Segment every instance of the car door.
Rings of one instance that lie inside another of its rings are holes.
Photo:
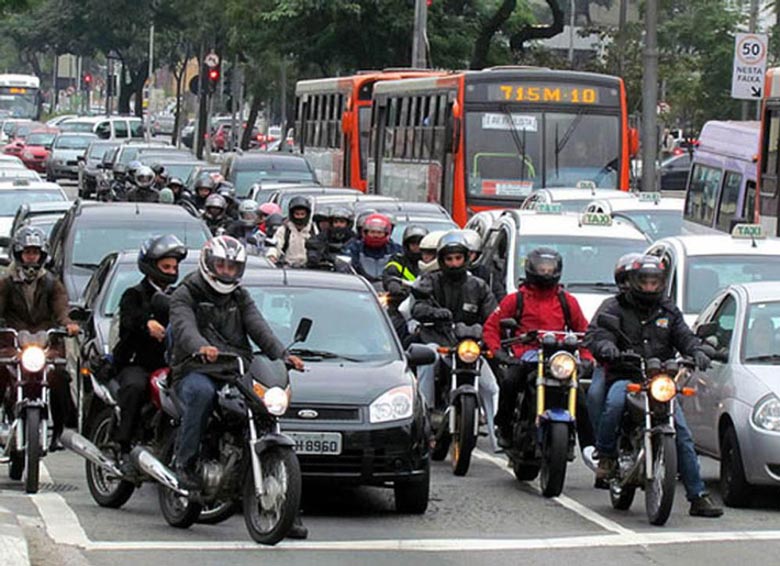
[[[690,382],[696,389],[696,395],[686,400],[684,404],[685,415],[694,437],[696,445],[704,452],[715,455],[719,449],[718,426],[722,400],[729,390],[728,383],[731,374],[730,361],[722,361],[713,360],[710,368],[705,371],[695,371]],[[707,310],[710,314],[702,316],[701,321],[715,323],[714,335],[704,339],[717,350],[723,350],[729,353],[728,360],[735,360],[737,322],[738,318],[738,302],[734,291],[727,291],[710,305]]]

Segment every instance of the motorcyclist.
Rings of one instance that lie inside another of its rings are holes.
[[[44,267],[48,254],[48,243],[46,235],[40,228],[24,226],[14,234],[11,246],[12,261],[5,274],[0,280],[0,326],[33,333],[58,327],[65,327],[70,336],[76,335],[80,328],[70,318],[68,312],[68,296],[64,285]],[[57,370],[49,375],[51,412],[53,423],[50,451],[60,449],[59,438],[64,426],[74,426],[75,410],[69,389],[70,378],[66,372]],[[11,375],[3,366],[0,370],[0,400],[8,401],[5,397],[7,384],[11,383]]]
[[[291,267],[305,267],[307,262],[306,243],[315,233],[315,229],[312,223],[312,208],[310,200],[303,196],[296,196],[291,199],[288,210],[288,218],[275,234],[276,246],[268,248],[267,255],[268,259],[274,263],[284,262]]]
[[[153,185],[157,190],[164,188],[167,184],[167,176],[166,171],[164,165],[158,162],[155,162],[149,165],[150,169],[154,172],[155,177]]]
[[[496,277],[491,277],[491,271],[487,265],[478,263],[480,257],[482,253],[482,238],[477,231],[470,229],[463,230],[469,247],[469,270],[472,274],[486,282],[490,287],[494,295],[499,303],[506,295],[506,288],[503,281]]]
[[[167,187],[163,187],[159,192],[159,203],[164,204],[175,204],[175,196],[172,190]]]
[[[182,180],[178,177],[171,177],[168,182],[167,187],[173,192],[174,198],[174,203],[179,204],[183,201],[187,200],[191,200],[192,196],[189,192],[185,190],[184,184]]]
[[[234,220],[238,218],[238,208],[239,204],[236,198],[236,192],[234,184],[222,178],[216,183],[215,192],[223,197],[227,204],[226,215]]]
[[[484,327],[484,340],[497,362],[507,366],[507,371],[501,373],[499,404],[495,420],[498,428],[498,441],[500,446],[507,448],[512,445],[512,418],[518,394],[526,384],[532,383],[537,370],[537,343],[513,344],[511,356],[501,347],[502,331],[500,324],[502,319],[514,319],[518,324],[515,335],[519,335],[536,330],[585,332],[588,323],[575,297],[563,289],[559,282],[562,274],[563,264],[561,255],[552,248],[540,247],[529,252],[524,261],[525,278],[516,292],[508,295],[500,302],[499,306],[488,318]],[[580,444],[583,449],[593,445],[593,432],[587,417],[581,410],[577,428],[580,436]],[[579,355],[592,369],[593,355],[582,347]]]
[[[321,234],[326,231],[330,228],[331,218],[330,212],[330,207],[326,207],[315,210],[313,214],[312,219],[317,228],[318,233]]]
[[[390,239],[392,231],[392,223],[386,215],[375,213],[365,218],[362,230],[362,239],[356,239],[344,248],[345,253],[350,256],[353,269],[372,283],[381,284],[384,267],[394,255],[402,252],[402,248]]]
[[[330,269],[336,264],[336,256],[344,252],[344,249],[355,236],[351,228],[352,220],[352,214],[348,207],[334,207],[329,210],[328,224],[325,229],[310,239],[306,244],[307,252],[307,266],[314,269],[321,268]]]
[[[420,259],[418,263],[419,271],[419,275],[427,273],[432,273],[439,270],[439,263],[437,257],[438,244],[441,239],[448,231],[434,231],[429,233],[420,241]]]
[[[415,283],[414,293],[417,297],[412,308],[412,317],[421,324],[419,338],[421,342],[435,345],[452,346],[452,339],[448,331],[452,323],[482,324],[496,308],[496,301],[486,283],[467,271],[468,246],[461,231],[451,231],[440,238],[437,253],[439,271],[422,275]],[[493,437],[494,396],[499,392],[495,378],[488,364],[483,362],[479,383],[479,388],[488,421],[488,433]],[[422,396],[429,407],[435,407],[436,379],[443,366],[439,357],[434,364],[418,367],[419,385]],[[425,323],[434,323],[426,327]]]
[[[688,327],[679,308],[664,294],[667,267],[659,257],[644,255],[627,269],[626,290],[606,300],[599,309],[600,314],[612,315],[620,320],[621,334],[600,325],[597,315],[589,325],[585,341],[598,361],[604,365],[608,390],[596,437],[597,456],[599,463],[597,478],[608,478],[614,472],[618,429],[623,415],[629,378],[637,376],[638,369],[631,364],[621,363],[621,352],[632,350],[646,358],[670,359],[676,352],[693,357],[698,368],[705,369],[710,365],[710,359],[703,350],[701,343]],[[678,470],[690,504],[689,515],[715,518],[722,515],[722,509],[713,503],[706,491],[701,476],[692,436],[679,403],[674,403]]]
[[[266,227],[265,225],[267,218],[273,214],[282,215],[282,209],[276,203],[266,202],[259,205],[258,210],[258,226],[262,232],[266,232]]]
[[[428,235],[428,230],[423,226],[411,224],[404,229],[402,237],[402,244],[403,252],[392,256],[390,260],[385,266],[383,273],[383,282],[387,295],[387,303],[388,313],[399,338],[406,343],[409,339],[407,328],[406,319],[398,310],[399,306],[409,295],[409,288],[402,282],[413,283],[417,278],[420,271],[420,261],[421,257],[420,244],[424,237]]]
[[[203,210],[205,207],[206,200],[214,191],[215,187],[215,183],[209,174],[202,174],[197,179],[194,186],[195,195],[192,199],[193,205],[199,210]]]
[[[287,364],[301,371],[304,366],[302,359],[287,353],[257,308],[248,291],[240,286],[246,263],[246,253],[242,244],[232,237],[223,235],[210,239],[201,250],[198,271],[187,276],[172,296],[170,306],[170,321],[172,329],[172,376],[175,390],[182,407],[182,415],[175,446],[175,469],[183,487],[194,490],[200,488],[200,478],[197,469],[201,440],[220,385],[211,376],[219,376],[224,367],[215,363],[221,351],[242,355],[248,365],[251,361],[253,349],[250,339],[271,359],[284,359]],[[299,523],[292,536],[306,537],[305,528]],[[195,357],[198,353],[202,358],[201,362]]]
[[[136,170],[134,177],[135,186],[127,192],[127,200],[130,202],[159,202],[159,190],[154,187],[155,174],[150,167],[142,166]]]
[[[124,291],[119,303],[119,339],[113,351],[113,368],[117,375],[120,386],[118,396],[121,419],[115,434],[115,441],[120,445],[120,466],[125,473],[133,474],[134,467],[129,456],[133,436],[138,426],[142,408],[148,396],[149,373],[167,365],[165,358],[165,342],[169,313],[153,303],[153,297],[158,293],[167,293],[178,278],[180,262],[187,256],[186,246],[174,235],[151,237],[143,243],[139,251],[137,262],[139,270],[144,276],[140,282]]]
[[[226,212],[227,208],[227,203],[223,196],[215,193],[208,196],[206,200],[203,214],[203,218],[212,234],[213,235],[218,235],[218,231],[225,229],[230,220],[227,216]]]
[[[246,245],[247,239],[258,229],[258,205],[253,199],[242,200],[238,208],[238,219],[230,223],[227,228],[226,233],[231,236],[237,239]]]

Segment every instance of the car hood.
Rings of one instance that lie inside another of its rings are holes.
[[[10,236],[11,229],[13,224],[14,216],[0,216],[0,236]]]
[[[336,362],[338,361],[318,362],[306,361],[306,371],[302,373],[294,371],[290,372],[292,394],[291,404],[308,404],[312,403],[342,405],[368,405],[383,393],[397,386],[411,384],[411,374],[407,372],[405,361],[398,360],[392,362],[364,363]]]

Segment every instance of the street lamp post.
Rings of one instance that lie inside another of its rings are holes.
[[[644,57],[644,68],[642,122],[642,191],[655,191],[656,187],[657,125],[658,56],[657,43],[657,0],[645,0],[645,17],[646,23]]]

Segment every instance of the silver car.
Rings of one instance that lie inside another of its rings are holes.
[[[701,313],[693,326],[696,333],[717,351],[712,367],[704,372],[696,372],[689,383],[696,387],[696,396],[683,398],[684,411],[699,452],[720,460],[720,481],[723,500],[728,506],[743,506],[749,504],[753,485],[780,486],[780,284],[776,282],[755,282],[732,285],[720,291]]]
[[[46,177],[48,181],[54,182],[61,178],[78,179],[79,169],[79,157],[84,156],[87,148],[93,141],[98,139],[97,134],[75,132],[59,133],[53,143],[51,153],[47,165]]]

